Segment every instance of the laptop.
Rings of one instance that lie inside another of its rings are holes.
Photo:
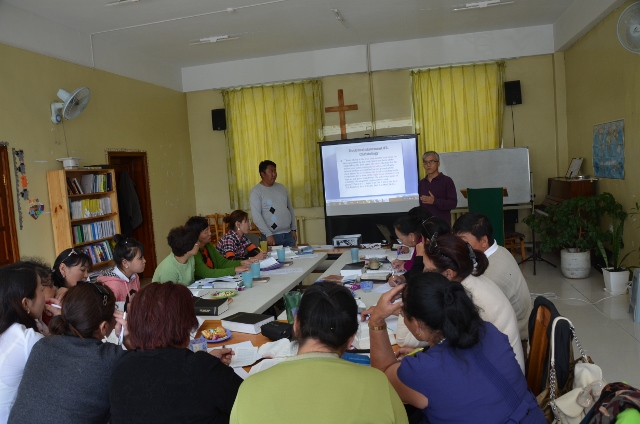
[[[386,225],[378,224],[376,226],[382,234],[388,245],[392,245],[398,243],[399,241],[394,237],[392,237],[391,233]]]

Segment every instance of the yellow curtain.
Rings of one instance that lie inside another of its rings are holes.
[[[294,207],[313,207],[322,205],[321,173],[318,142],[322,140],[322,93],[320,81],[305,81],[285,84],[241,88],[222,92],[227,116],[228,164],[230,173],[229,177],[231,204],[232,208],[250,210],[249,194],[251,190],[260,180],[258,166],[261,161],[268,159],[276,162],[278,175],[277,181],[286,187]]]
[[[504,62],[490,63],[436,68],[412,72],[413,101],[415,128],[419,136],[419,151],[423,152],[431,150],[439,152],[461,151],[498,148],[501,144],[504,101]]]

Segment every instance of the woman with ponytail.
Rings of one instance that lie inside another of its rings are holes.
[[[545,418],[527,384],[507,337],[491,323],[482,320],[480,311],[462,284],[452,283],[442,273],[428,272],[410,279],[406,285],[397,287],[381,296],[369,319],[371,347],[371,365],[385,373],[403,401],[419,409],[411,418],[411,422],[430,423],[546,423]],[[394,355],[386,330],[385,318],[398,311],[402,311],[406,325],[417,339],[428,342],[431,347],[414,355],[407,355],[412,349],[401,348]]]
[[[53,335],[42,339],[35,344],[27,362],[16,400],[9,417],[9,423],[107,423],[109,419],[108,381],[117,360],[125,353],[121,346],[109,343],[102,343],[102,339],[110,334],[114,327],[118,335],[123,322],[122,313],[115,311],[115,299],[111,290],[103,285],[78,282],[65,293],[61,315],[52,318],[49,329]],[[128,345],[128,334],[125,330],[124,343]]]
[[[281,363],[248,378],[240,387],[231,415],[230,423],[374,423],[407,423],[407,416],[398,395],[382,373],[377,370],[340,359],[340,357],[350,345],[358,329],[357,314],[357,305],[350,291],[342,286],[322,281],[308,288],[302,297],[298,312],[294,320],[294,334],[299,343],[297,356],[287,358]]]
[[[114,237],[115,247],[113,250],[113,256],[116,266],[106,269],[98,276],[97,281],[103,284],[111,289],[115,296],[116,302],[125,302],[128,296],[133,294],[140,290],[140,279],[138,273],[142,273],[145,268],[146,261],[144,257],[144,247],[139,241],[116,234]]]

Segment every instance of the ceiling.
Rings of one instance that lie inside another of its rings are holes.
[[[180,69],[201,65],[334,48],[508,29],[552,25],[557,22],[570,7],[576,8],[576,3],[592,4],[595,0],[513,0],[512,4],[458,11],[452,9],[472,0],[196,0],[139,0],[108,6],[109,0],[0,0],[0,5],[7,5],[62,29],[76,33],[78,38],[87,37],[92,61],[105,44],[129,57],[142,57]],[[192,45],[195,40],[217,36],[239,37],[234,40]],[[339,21],[332,9],[337,9],[344,20]],[[603,2],[621,4],[620,0],[599,0]]]

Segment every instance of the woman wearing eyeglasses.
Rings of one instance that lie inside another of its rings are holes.
[[[45,306],[46,299],[41,280],[33,266],[22,262],[18,262],[0,268],[0,423],[6,423],[20,383],[26,363],[34,344],[44,336],[40,331],[41,327],[38,322],[46,307],[56,310],[50,306]]]
[[[523,372],[525,363],[516,315],[509,301],[497,285],[483,274],[488,266],[488,260],[482,251],[475,250],[460,238],[451,234],[433,237],[425,248],[423,259],[425,272],[436,272],[442,274],[451,282],[460,283],[469,293],[474,303],[479,309],[481,318],[485,321],[490,322],[500,331],[506,335]]]
[[[381,296],[369,319],[371,350],[371,365],[384,372],[402,400],[418,409],[410,422],[433,423],[513,423],[544,424],[546,420],[527,384],[507,337],[492,324],[482,319],[482,311],[462,284],[449,282],[441,273],[429,272],[413,278],[404,286],[394,288]],[[411,349],[402,348],[394,355],[386,330],[385,318],[401,309],[405,322],[415,337],[430,344],[430,348],[413,356],[405,356]],[[403,302],[394,302],[400,298]]]
[[[88,274],[92,264],[91,258],[79,249],[71,248],[65,250],[59,254],[54,263],[52,275],[52,280],[57,289],[56,297],[61,298],[68,289],[74,286],[80,281],[88,281]]]
[[[62,309],[62,314],[53,318],[50,325],[52,335],[42,339],[35,344],[26,365],[15,403],[9,417],[9,423],[108,423],[109,417],[108,382],[116,362],[125,353],[121,346],[100,341],[115,329],[117,334],[124,321],[120,312],[115,311],[115,298],[110,289],[100,284],[79,282],[66,292]],[[128,334],[125,330],[124,343],[128,345]]]
[[[251,225],[247,213],[241,210],[235,210],[228,216],[224,218],[225,223],[229,226],[229,230],[217,243],[217,249],[226,259],[233,260],[242,260],[250,258],[248,261],[243,261],[242,264],[247,265],[252,262],[258,261],[266,258],[266,252],[261,252],[259,248],[252,243],[245,235],[249,233]]]

